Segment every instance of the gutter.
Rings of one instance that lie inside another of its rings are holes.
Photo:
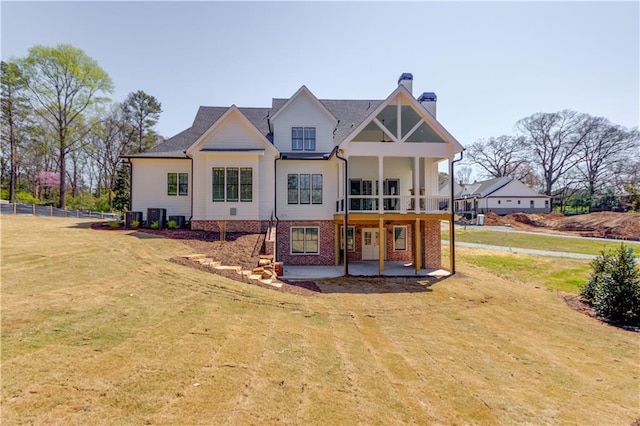
[[[450,180],[451,203],[450,208],[451,210],[450,215],[451,227],[450,236],[451,252],[452,268],[451,275],[455,275],[455,237],[454,212],[455,208],[454,189],[454,164],[463,160],[464,149],[460,153],[460,158],[456,160],[451,161],[450,168],[450,175],[451,173]]]
[[[336,146],[335,152],[335,156],[344,163],[344,209],[345,219],[344,228],[343,247],[342,245],[344,256],[344,276],[349,276],[349,263],[347,246],[348,220],[349,205],[348,198],[348,161],[346,158],[339,156],[340,152]],[[354,240],[355,238],[355,230],[354,232]]]

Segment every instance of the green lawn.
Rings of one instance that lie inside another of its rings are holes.
[[[341,278],[317,282],[323,293],[298,296],[235,281],[167,261],[171,257],[192,251],[177,240],[139,237],[139,233],[124,231],[94,231],[82,220],[2,216],[1,373],[1,425],[35,424],[106,425],[141,424],[293,424],[370,425],[409,424],[509,425],[513,424],[630,425],[640,414],[639,339],[638,334],[607,325],[569,308],[556,292],[583,272],[584,264],[517,255],[469,249],[459,249],[458,275],[435,282],[414,279]]]
[[[622,242],[620,241],[604,241],[585,238],[564,238],[560,236],[556,236],[495,231],[473,228],[456,229],[456,241],[498,246],[514,247],[541,250],[587,254],[598,255],[602,250],[606,250],[618,248]],[[640,243],[629,242],[636,252],[636,257],[640,257]],[[445,241],[449,239],[449,231],[442,231],[442,237]]]

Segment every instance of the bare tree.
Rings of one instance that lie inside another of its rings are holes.
[[[525,139],[528,148],[536,166],[540,168],[544,191],[545,195],[551,195],[557,181],[571,169],[585,158],[581,148],[585,140],[593,129],[593,117],[568,110],[564,110],[556,113],[537,113],[520,120],[516,124],[517,129]]]
[[[470,183],[470,179],[473,171],[471,167],[467,166],[462,166],[457,168],[455,175],[457,179],[458,183],[463,184]]]
[[[636,129],[629,130],[623,127],[612,123],[605,118],[599,117],[592,118],[591,130],[582,141],[581,148],[583,159],[577,166],[578,171],[590,196],[596,195],[602,187],[610,184],[614,180],[618,162],[627,162],[629,158],[638,158],[638,153],[637,149],[640,142],[640,132]]]
[[[524,137],[518,137],[506,135],[496,137],[492,137],[487,140],[479,140],[468,147],[467,152],[468,159],[481,168],[488,177],[502,177],[506,176],[520,180],[530,173],[530,168],[529,162],[526,156],[526,146]]]

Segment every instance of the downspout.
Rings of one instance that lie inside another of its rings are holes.
[[[463,157],[464,149],[460,153],[460,158],[451,162],[450,179],[450,194],[451,198],[450,213],[451,228],[450,237],[450,241],[449,241],[451,249],[452,268],[451,275],[455,275],[456,270],[455,255],[455,234],[454,213],[455,209],[454,190],[454,185],[455,181],[454,176],[454,164],[458,162],[462,161]]]
[[[275,233],[274,254],[274,262],[277,262],[277,253],[278,255],[277,245],[278,231],[279,219],[277,215],[277,204],[278,206],[277,199],[277,161],[282,159],[282,153],[278,153],[280,154],[275,158],[274,163],[274,210],[273,208],[274,216],[276,221],[275,225],[275,229],[276,235]]]
[[[349,271],[348,267],[349,265],[347,245],[348,221],[349,204],[348,199],[348,160],[340,155],[341,150],[337,150],[335,154],[337,158],[344,162],[344,211],[345,217],[344,232],[343,245],[342,247],[344,255],[344,275],[349,277]],[[355,230],[354,232],[354,239],[355,237]]]
[[[191,228],[191,222],[193,215],[193,204],[194,182],[194,165],[193,158],[187,154],[187,151],[183,151],[186,157],[190,159],[191,163],[191,181],[190,202],[190,210],[189,225]]]

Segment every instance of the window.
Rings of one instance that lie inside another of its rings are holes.
[[[292,150],[295,151],[315,151],[316,147],[316,127],[292,127]]]
[[[407,226],[394,226],[393,230],[394,236],[394,251],[407,251]]]
[[[519,200],[517,202],[519,206],[521,204],[521,200]]]
[[[188,195],[188,173],[167,173],[167,195],[172,196],[181,195],[179,196],[184,196]]]
[[[240,168],[240,202],[252,202],[252,195],[253,191],[252,182],[252,168]]]
[[[179,173],[178,176],[178,195],[183,196],[189,195],[188,194],[188,174],[186,173]]]
[[[252,168],[222,167],[214,167],[212,181],[212,200],[215,202],[252,202],[253,185],[252,184]]]
[[[352,226],[348,226],[347,229],[347,251],[351,252],[355,252],[354,227]],[[340,251],[344,245],[344,226],[341,226],[340,231]]]
[[[323,204],[323,178],[322,174],[289,174],[287,179],[288,187],[288,204]]]
[[[319,254],[319,227],[291,227],[291,254]]]
[[[530,200],[530,207],[532,210],[535,206],[534,200]]]

